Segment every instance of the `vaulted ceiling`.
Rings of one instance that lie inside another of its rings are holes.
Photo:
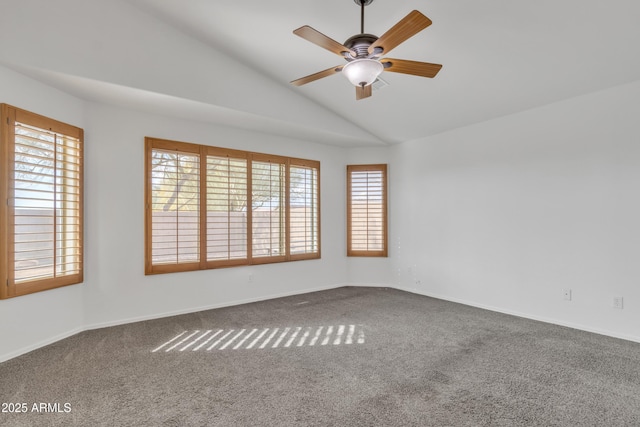
[[[434,24],[394,49],[392,57],[444,64],[439,74],[433,79],[386,72],[381,76],[388,85],[373,92],[373,96],[356,102],[354,89],[342,75],[334,75],[297,88],[290,85],[291,80],[344,63],[343,59],[292,34],[294,29],[307,24],[341,43],[360,31],[360,9],[353,0],[243,0],[121,0],[112,2],[109,11],[90,12],[89,6],[79,6],[75,20],[86,20],[87,33],[99,28],[103,35],[102,50],[142,47],[144,35],[148,35],[144,50],[159,50],[167,44],[167,56],[184,52],[184,45],[170,47],[175,33],[199,46],[196,52],[176,58],[185,67],[200,67],[203,71],[192,78],[200,86],[213,86],[209,95],[189,91],[184,82],[172,84],[168,74],[155,83],[133,78],[146,64],[127,59],[109,73],[83,65],[73,69],[25,59],[15,50],[0,48],[0,63],[81,97],[229,125],[346,146],[381,145],[401,143],[640,79],[640,24],[640,3],[636,0],[547,0],[527,1],[501,0],[404,0],[375,0],[366,9],[365,31],[379,36],[415,8],[430,18]],[[27,15],[26,6],[8,5],[10,13]],[[101,13],[105,14],[110,24],[95,25]],[[65,0],[57,4],[78,5],[78,0]],[[117,36],[128,32],[135,41]],[[18,3],[38,4],[38,0],[24,0]],[[6,12],[2,24],[12,24]],[[135,22],[136,30],[125,30]],[[168,29],[161,35],[160,25]]]

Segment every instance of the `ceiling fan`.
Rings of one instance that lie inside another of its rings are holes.
[[[432,21],[417,10],[411,12],[380,37],[364,33],[364,14],[365,6],[371,4],[374,0],[354,0],[356,4],[361,5],[361,33],[353,36],[342,44],[330,38],[309,26],[302,26],[292,32],[306,40],[343,57],[347,63],[292,81],[293,85],[300,86],[340,72],[345,75],[356,88],[356,99],[358,100],[372,96],[372,84],[383,71],[400,73],[432,78],[438,73],[443,65],[430,63],[389,58],[380,58],[382,54],[387,54],[394,48],[414,35],[431,25]]]

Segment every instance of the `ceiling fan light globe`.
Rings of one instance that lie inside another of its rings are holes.
[[[384,66],[379,61],[372,59],[357,59],[351,62],[350,62],[343,67],[342,72],[354,86],[367,86],[373,83],[382,72],[384,70]]]

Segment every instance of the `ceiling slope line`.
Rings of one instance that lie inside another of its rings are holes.
[[[371,138],[370,144],[364,143],[364,145],[378,146],[387,146],[397,143],[383,138],[365,127],[343,116],[341,116],[328,106],[309,96],[299,91],[293,90],[288,82],[283,80],[282,77],[261,66],[259,62],[250,60],[245,56],[239,55],[237,50],[232,49],[221,43],[217,43],[211,44],[206,35],[202,34],[198,31],[182,25],[176,25],[176,21],[167,16],[158,9],[151,7],[145,7],[143,3],[139,3],[134,1],[129,3],[137,9],[181,32],[181,33],[197,42],[205,45],[212,50],[221,52],[243,66],[258,72],[265,78],[269,80],[274,84],[294,95],[302,98],[331,115],[352,126]],[[329,135],[336,135],[340,141],[344,138],[338,137],[342,134],[323,130]],[[344,145],[336,140],[336,143],[331,145]],[[354,141],[360,141],[360,138],[354,138]],[[328,143],[324,141],[320,143]]]
[[[314,128],[304,124],[284,120],[186,98],[64,73],[0,61],[1,65],[27,77],[62,91],[79,99],[151,114],[218,125],[247,131],[260,132],[281,137],[329,145],[349,147],[378,146],[387,144],[349,121],[351,125],[361,130],[362,134],[357,136],[333,131],[318,127]],[[315,103],[312,99],[307,101]]]

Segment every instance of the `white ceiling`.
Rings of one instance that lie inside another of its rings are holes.
[[[344,63],[343,59],[294,35],[291,31],[303,25],[309,25],[341,43],[360,31],[360,9],[353,0],[179,0],[123,0],[131,5],[211,47],[213,52],[220,51],[263,74],[286,93],[293,91],[364,132],[357,138],[336,138],[339,144],[347,146],[361,145],[369,137],[372,145],[391,144],[412,140],[640,79],[640,2],[636,0],[429,0],[375,0],[366,9],[365,31],[379,36],[412,10],[418,9],[433,21],[432,25],[392,51],[391,57],[444,64],[435,79],[383,72],[382,78],[390,85],[374,92],[371,98],[356,102],[354,89],[343,76],[336,75],[299,87],[290,87],[291,80]],[[334,129],[311,129],[298,133],[312,140],[329,143]],[[218,107],[214,102],[189,105],[191,109],[201,108],[209,114]],[[260,121],[270,121],[269,127],[278,126],[269,118],[255,117],[254,129],[261,129]],[[33,73],[41,80],[55,81],[54,77]],[[250,121],[241,110],[246,127],[252,128]]]

